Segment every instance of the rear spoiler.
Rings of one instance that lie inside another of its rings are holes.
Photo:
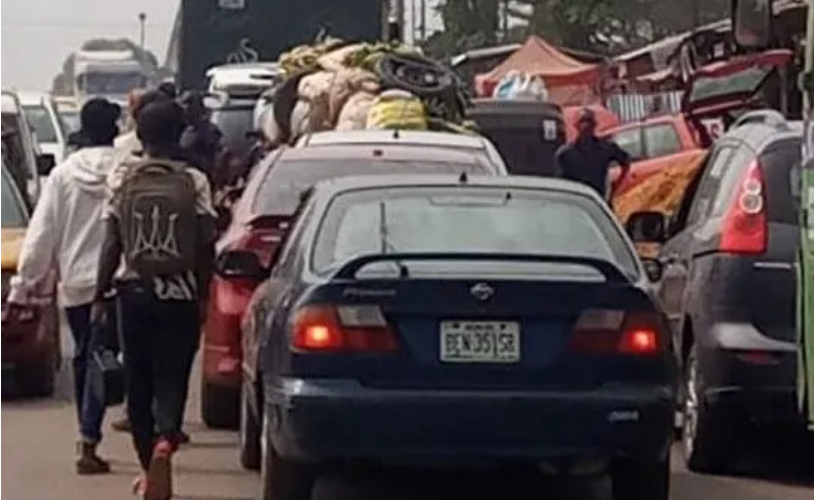
[[[550,255],[507,254],[468,253],[436,252],[438,253],[394,253],[365,255],[357,257],[345,263],[333,274],[332,279],[354,279],[359,270],[370,264],[378,262],[396,262],[404,260],[419,261],[449,260],[470,261],[480,261],[489,260],[493,261],[514,262],[555,263],[578,265],[592,268],[599,272],[608,283],[622,284],[630,282],[629,278],[614,264],[604,260],[588,257]]]

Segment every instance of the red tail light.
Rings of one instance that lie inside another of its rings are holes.
[[[756,160],[748,169],[737,189],[736,196],[724,217],[719,250],[726,253],[747,254],[761,254],[765,252],[767,245],[767,225],[765,184],[762,171],[759,164]]]
[[[282,234],[270,229],[251,229],[247,235],[239,241],[235,247],[253,252],[258,255],[262,264],[267,266],[270,262],[273,254],[276,248],[280,243],[282,239]]]
[[[576,323],[569,345],[571,351],[588,354],[615,354],[641,356],[654,356],[663,353],[665,346],[661,321],[655,313],[627,313],[617,310],[590,310],[582,312]]]
[[[293,350],[303,352],[385,352],[397,350],[398,346],[395,335],[388,325],[378,306],[362,305],[348,306],[312,305],[303,307],[295,314],[290,342]]]

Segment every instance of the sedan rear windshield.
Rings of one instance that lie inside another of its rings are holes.
[[[592,200],[583,196],[555,191],[482,187],[451,188],[447,187],[401,187],[390,189],[368,189],[346,193],[333,200],[321,225],[312,257],[312,266],[317,273],[332,269],[360,255],[395,253],[483,253],[487,262],[493,254],[515,254],[590,257],[613,263],[629,276],[639,277],[634,255],[612,218]],[[542,266],[532,262],[520,266],[516,263],[495,266],[494,262],[484,269],[500,274],[510,273],[521,277]],[[455,275],[456,265],[453,258],[434,271]],[[546,275],[554,268],[573,274],[575,265],[546,264]],[[463,267],[472,270],[471,262]],[[591,275],[596,276],[596,270],[590,270]]]
[[[454,174],[465,172],[472,174],[489,174],[489,168],[481,163],[458,163],[441,161],[415,160],[400,160],[380,158],[362,158],[358,159],[282,160],[274,165],[264,179],[253,204],[252,213],[271,215],[291,215],[299,202],[301,193],[320,181],[338,177],[345,177],[354,175],[399,174]]]

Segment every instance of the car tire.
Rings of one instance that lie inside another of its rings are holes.
[[[733,423],[709,407],[701,393],[704,387],[703,376],[698,360],[697,347],[693,345],[684,364],[684,373],[683,380],[685,393],[683,413],[682,444],[686,466],[691,471],[699,473],[720,473],[727,471],[727,465],[735,446],[735,436],[733,430]]]
[[[262,455],[260,442],[261,438],[261,428],[256,412],[252,410],[252,406],[249,400],[252,396],[244,381],[243,386],[241,402],[240,429],[240,452],[239,456],[242,467],[248,470],[257,471],[261,470],[261,465]],[[256,404],[257,411],[259,412],[263,406]]]
[[[610,469],[612,500],[668,500],[670,496],[670,460],[669,455],[665,458],[660,460],[644,460],[629,458],[619,459],[613,463]]]
[[[208,428],[236,430],[239,426],[240,396],[240,391],[238,388],[224,387],[204,382],[202,385],[201,398],[201,416],[204,423]]]
[[[316,477],[314,469],[310,466],[283,459],[274,450],[271,440],[271,432],[268,412],[264,410],[262,419],[261,468],[262,500],[310,500]]]

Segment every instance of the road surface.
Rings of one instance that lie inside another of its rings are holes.
[[[130,499],[129,486],[137,471],[128,436],[117,433],[107,433],[102,454],[113,461],[114,473],[108,476],[78,477],[73,473],[74,431],[74,410],[69,398],[69,376],[63,374],[57,397],[46,401],[3,401],[2,406],[2,496],[5,500],[109,500]],[[193,376],[193,390],[187,415],[193,442],[179,453],[176,463],[176,500],[253,500],[258,498],[259,479],[256,475],[241,470],[237,462],[236,446],[237,440],[235,433],[206,430],[198,419],[197,383],[199,379],[197,371]],[[700,476],[689,473],[679,465],[677,449],[674,455],[673,500],[814,500],[814,475],[807,480],[781,480],[777,476],[766,479]],[[399,495],[398,498],[429,498],[429,484],[413,478],[407,480],[363,488],[352,484],[325,479],[317,489],[314,500],[349,500],[395,498],[395,492],[407,493],[411,487],[418,492],[414,495]],[[499,494],[491,497],[499,500],[532,497],[553,500],[557,498],[603,500],[606,485],[600,481],[588,484],[569,485],[565,487],[549,486],[561,493],[536,495]],[[460,495],[450,494],[444,486],[438,486],[439,497],[448,500]],[[778,470],[785,471],[790,467],[773,458]],[[814,465],[813,454],[807,460]],[[118,409],[112,416],[119,416]]]

